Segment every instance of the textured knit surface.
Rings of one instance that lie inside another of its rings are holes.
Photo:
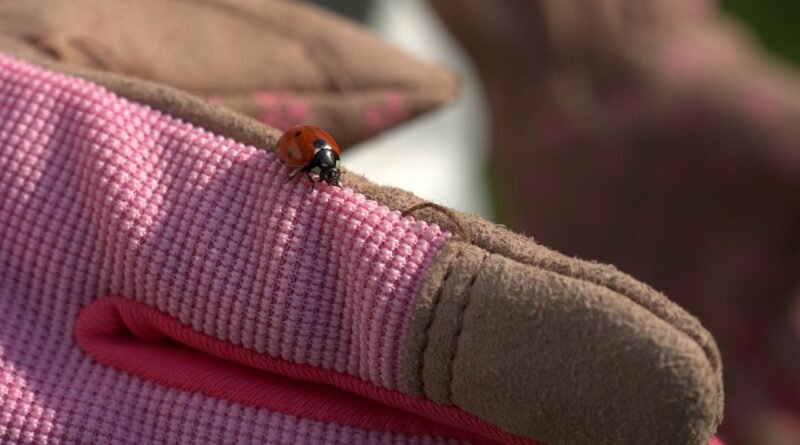
[[[0,442],[43,442],[49,437],[68,443],[230,443],[243,442],[290,443],[436,443],[438,439],[372,432],[296,418],[155,385],[95,363],[75,346],[71,327],[81,307],[111,292],[155,307],[203,333],[274,357],[350,374],[388,389],[400,388],[403,340],[423,271],[449,235],[436,227],[408,219],[348,190],[317,186],[320,191],[309,195],[307,182],[283,182],[289,172],[270,154],[255,151],[116,96],[83,81],[51,73],[0,55],[0,314]]]

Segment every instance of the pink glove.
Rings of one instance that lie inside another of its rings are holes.
[[[513,371],[475,360],[476,332],[501,329],[491,340],[508,340],[508,332],[539,328],[523,317],[522,327],[510,310],[530,303],[532,293],[515,292],[518,306],[507,305],[499,293],[530,287],[528,275],[542,277],[533,289],[553,307],[536,306],[541,313],[563,316],[567,327],[589,318],[575,338],[560,338],[557,344],[597,351],[596,331],[618,340],[615,376],[632,375],[621,387],[644,388],[654,399],[640,406],[666,415],[652,416],[653,424],[676,435],[708,438],[720,414],[714,344],[698,324],[651,290],[620,274],[570,260],[574,270],[601,270],[607,273],[595,282],[549,271],[510,260],[462,242],[438,285],[433,312],[459,309],[459,317],[427,322],[419,366],[422,395],[411,395],[407,364],[410,330],[421,293],[435,262],[451,235],[437,226],[405,217],[351,190],[320,185],[310,195],[307,183],[283,181],[290,172],[272,154],[257,151],[111,93],[98,86],[0,55],[0,315],[0,443],[82,443],[501,444],[539,444],[508,430],[524,428],[556,437],[559,418],[540,424],[563,406],[553,402],[503,429],[487,420],[510,404],[492,399],[481,404],[482,384],[457,386],[477,375],[491,388],[530,388],[505,376]],[[607,357],[598,353],[569,358],[583,365],[566,368],[584,384],[603,380],[592,370]],[[562,370],[544,360],[530,360],[528,349],[495,352],[527,360],[522,375]],[[565,400],[571,413],[607,401],[588,398],[559,399],[572,388],[553,388],[541,400]],[[647,354],[657,354],[666,366],[629,366]],[[486,317],[508,318],[516,323],[501,327],[480,321]],[[617,280],[617,292],[599,283],[610,276]],[[619,415],[590,412],[586,422],[593,429],[595,416]],[[578,298],[560,299],[569,289],[583,292]],[[444,355],[453,345],[450,361],[425,361]],[[460,363],[485,363],[478,369],[462,369]],[[448,385],[433,386],[439,377],[450,375]],[[520,406],[539,403],[526,395]],[[544,343],[554,332],[537,332]],[[473,297],[459,300],[458,287]],[[677,390],[687,401],[673,404]],[[458,405],[486,413],[481,418]],[[452,339],[442,334],[454,326]],[[689,419],[677,426],[670,419]],[[444,394],[447,404],[433,401]]]

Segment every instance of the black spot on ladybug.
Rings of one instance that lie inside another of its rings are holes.
[[[292,151],[289,151],[287,154],[288,158],[290,158],[290,159],[294,157],[294,155]]]
[[[316,139],[313,143],[313,145],[315,148],[322,149],[328,146],[328,144],[325,140],[321,139]]]
[[[299,131],[295,133],[294,136],[295,137],[299,137],[301,134],[301,132]]]

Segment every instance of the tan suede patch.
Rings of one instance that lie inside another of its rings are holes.
[[[697,343],[651,312],[618,293],[592,283],[521,263],[457,241],[449,243],[431,270],[418,301],[418,311],[413,323],[406,366],[410,390],[440,403],[455,405],[499,425],[504,430],[551,444],[703,444],[715,430],[720,390],[716,383],[718,375]]]
[[[607,265],[570,258],[473,215],[452,212],[469,233],[470,242],[451,240],[428,270],[411,324],[406,359],[407,392],[443,403],[456,405],[513,433],[554,444],[674,444],[705,445],[722,420],[724,398],[720,354],[713,339],[697,319],[653,289]],[[419,203],[420,199],[398,189],[378,186],[357,175],[348,175],[347,185],[394,209],[403,210]],[[413,216],[455,230],[450,216],[434,209],[422,209]]]

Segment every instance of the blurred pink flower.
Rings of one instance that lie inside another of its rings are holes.
[[[312,112],[311,108],[306,101],[297,97],[292,93],[288,91],[261,91],[255,94],[254,99],[264,110],[259,119],[264,123],[274,127],[283,130],[297,124],[304,123],[308,121]]]
[[[408,113],[406,109],[406,98],[402,93],[395,91],[389,91],[381,101],[366,109],[362,117],[362,122],[370,133],[377,133],[389,127],[408,119]]]

